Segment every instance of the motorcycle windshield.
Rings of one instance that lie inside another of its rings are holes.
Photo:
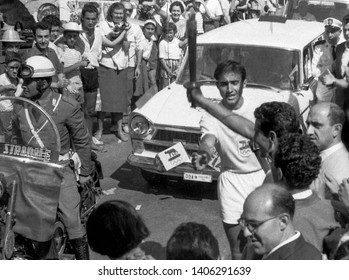
[[[57,212],[58,203],[64,167],[58,164],[57,165],[60,148],[60,140],[57,128],[47,113],[40,107],[36,104],[26,99],[18,97],[0,97],[0,175],[6,181],[6,185],[10,187],[17,186],[14,209],[6,209],[16,214],[16,222],[13,228],[14,232],[18,233],[27,238],[38,241],[47,241],[52,238]]]
[[[60,137],[56,126],[50,116],[37,104],[27,99],[18,97],[0,97],[0,153],[6,155],[23,158],[31,159],[36,161],[57,163],[60,150]]]

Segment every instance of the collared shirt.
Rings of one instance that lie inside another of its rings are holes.
[[[100,28],[95,27],[94,34],[94,40],[92,46],[90,46],[89,41],[85,32],[81,33],[80,36],[85,46],[83,56],[87,58],[90,62],[88,66],[86,68],[90,69],[99,67],[99,60],[101,59],[102,55],[102,35],[99,29]]]
[[[263,259],[270,255],[278,249],[287,244],[290,243],[300,237],[300,232],[296,231],[294,235],[288,239],[284,241],[272,249],[268,254],[263,257]]]
[[[333,153],[342,148],[343,148],[344,145],[343,142],[339,142],[341,143],[338,143],[325,150],[324,150],[320,153],[322,161],[322,162],[326,160],[325,159]]]

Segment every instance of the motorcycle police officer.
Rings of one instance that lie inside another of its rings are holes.
[[[55,89],[51,88],[52,78],[55,74],[55,69],[51,61],[47,58],[43,56],[32,56],[26,60],[25,64],[22,66],[21,75],[23,79],[23,96],[39,104],[52,118],[57,127],[60,136],[61,148],[59,159],[59,163],[65,165],[64,172],[64,176],[60,191],[58,206],[58,214],[66,228],[71,243],[73,247],[76,259],[88,259],[88,247],[85,238],[85,229],[80,220],[80,197],[77,186],[77,179],[82,185],[91,179],[91,147],[89,134],[87,129],[84,125],[84,115],[78,104],[74,99],[67,95],[58,93]],[[52,143],[52,135],[45,133],[45,124],[35,128],[32,124],[28,124],[28,115],[25,115],[24,109],[20,110],[15,110],[15,115],[20,124],[20,136],[23,142],[28,145],[49,148]],[[81,164],[80,173],[77,178],[70,164],[70,159],[69,152],[72,147],[80,158]]]

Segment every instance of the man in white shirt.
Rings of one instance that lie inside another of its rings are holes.
[[[343,179],[349,178],[349,154],[342,141],[341,135],[345,117],[344,112],[337,104],[328,102],[322,102],[313,106],[310,111],[307,121],[307,133],[320,150],[322,160],[320,173],[317,179],[312,183],[311,188],[322,198],[329,198],[329,192],[326,193],[326,182],[327,178],[334,180],[339,184],[341,183]],[[338,188],[336,189],[332,189],[332,192],[338,192]]]
[[[84,44],[84,51],[83,56],[87,58],[89,62],[88,66],[80,68],[82,83],[83,81],[84,99],[83,110],[84,112],[85,122],[91,136],[92,138],[92,133],[93,123],[92,116],[95,112],[96,101],[97,97],[98,83],[98,73],[99,59],[101,58],[102,46],[102,35],[96,27],[98,20],[98,9],[93,5],[86,3],[82,10],[81,19],[82,28],[85,32],[81,33],[80,37]],[[94,149],[96,144],[104,144],[100,141],[102,132],[101,131],[97,131],[95,140],[93,136],[92,146]]]

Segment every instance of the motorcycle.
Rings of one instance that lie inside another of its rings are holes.
[[[68,238],[64,224],[60,220],[57,212],[60,189],[63,177],[63,167],[58,160],[60,153],[60,137],[56,126],[51,117],[37,104],[27,99],[19,97],[0,97],[0,220],[0,259],[40,259],[40,242],[50,242],[49,258],[67,259],[73,259],[70,249]],[[81,197],[80,208],[81,220],[83,224],[87,221],[88,216],[95,207],[101,192],[100,181],[103,177],[101,166],[95,153],[91,157],[95,167],[91,176],[92,180],[83,185],[77,185]],[[10,118],[10,123],[3,123],[9,120],[2,117],[3,108],[7,108],[7,113],[12,116],[16,108],[20,108],[24,110],[27,121],[34,134],[44,129],[49,141],[47,145],[35,146],[30,143],[24,143],[18,129],[21,124]],[[40,124],[40,127],[34,128],[34,124]]]

